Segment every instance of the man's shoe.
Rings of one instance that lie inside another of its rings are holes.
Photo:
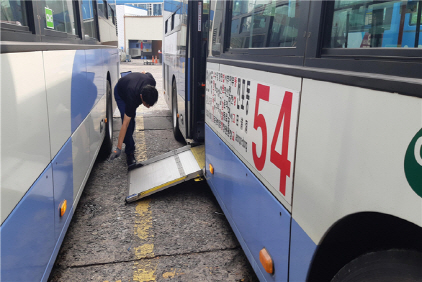
[[[134,154],[131,154],[127,155],[127,163],[128,167],[136,165],[136,160],[134,156]]]

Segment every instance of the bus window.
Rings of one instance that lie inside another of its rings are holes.
[[[233,5],[231,23],[231,29],[230,48],[251,48],[274,47],[295,47],[298,33],[298,28],[300,16],[298,7],[300,2],[296,1],[281,2],[268,0],[269,1],[259,1],[252,0],[248,1],[234,1]]]
[[[107,5],[108,13],[107,11],[108,19],[111,20],[113,19],[113,13],[112,9],[110,5]]]
[[[99,16],[104,17],[106,17],[106,10],[105,5],[106,5],[103,0],[97,0],[98,6],[98,12]]]
[[[171,30],[173,30],[175,26],[174,22],[175,24],[175,14],[173,14],[171,18]]]
[[[63,32],[74,35],[77,35],[76,17],[75,12],[73,5],[74,2],[70,0],[64,1],[50,0],[45,1],[45,8],[51,9],[53,18],[53,25],[47,25],[47,21],[43,21],[44,28],[51,29],[58,31]]]
[[[416,45],[416,24],[419,16],[418,11],[419,1],[385,1],[381,2],[369,1],[353,1],[337,0],[332,2],[333,8],[328,16],[332,18],[331,24],[327,27],[330,35],[327,39],[324,45],[328,48],[407,48],[417,47],[421,49],[420,41]]]
[[[1,3],[1,22],[3,23],[14,24],[20,26],[28,26],[26,12],[24,2],[19,0],[15,1],[2,0]]]
[[[82,14],[83,20],[84,34],[84,38],[97,38],[96,33],[94,16],[94,12],[93,1],[91,0],[83,0],[82,3]]]

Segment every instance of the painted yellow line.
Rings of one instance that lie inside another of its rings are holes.
[[[149,231],[152,227],[152,218],[150,208],[150,199],[146,199],[137,203],[136,209],[136,213],[137,215],[135,221],[135,236],[142,240],[146,240],[150,237],[150,233]]]
[[[153,241],[154,233],[152,232],[152,215],[150,205],[151,199],[145,199],[138,202],[136,208],[136,214],[134,228],[134,235],[140,239],[140,246],[134,248],[135,256],[139,261],[134,262],[133,269],[133,281],[145,282],[146,281],[156,281],[156,271],[159,260],[157,259],[145,259],[154,257],[154,246]],[[140,154],[136,157],[142,161],[147,159],[146,152],[146,141],[143,129],[144,129],[144,124],[143,117],[137,119],[136,134],[139,134],[137,139],[137,149]]]
[[[155,273],[158,265],[158,259],[153,259],[146,261],[144,260],[134,264],[133,282],[134,281],[144,282],[149,281],[156,281],[156,277],[157,278]]]

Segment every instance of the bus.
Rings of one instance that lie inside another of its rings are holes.
[[[1,1],[1,225],[0,229],[1,247],[1,281],[47,281],[72,217],[97,156],[107,157],[111,151],[113,127],[112,118],[116,104],[111,93],[118,79],[120,59],[118,53],[115,14],[115,1],[68,0],[24,1]]]
[[[173,133],[177,140],[186,140],[189,142],[201,142],[204,140],[205,102],[205,68],[207,52],[207,44],[208,30],[207,25],[209,16],[206,10],[207,2],[182,0],[184,1],[165,0],[164,5],[163,18],[164,22],[163,39],[163,54],[162,52],[164,98],[169,108],[172,112]]]
[[[422,70],[421,1],[368,0],[350,1],[252,0],[234,1],[165,1],[165,57],[163,70],[167,100],[173,114],[173,127],[180,130],[184,139],[195,138],[195,126],[204,122],[205,164],[205,177],[260,281],[363,281],[422,281],[422,90]],[[201,102],[203,80],[193,76],[202,74],[205,68],[205,106]],[[204,65],[201,53],[206,52]]]

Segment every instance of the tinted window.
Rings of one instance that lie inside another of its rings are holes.
[[[233,5],[231,21],[231,25],[230,48],[251,48],[274,47],[295,47],[298,33],[298,27],[300,18],[299,11],[299,1],[259,1],[251,0],[249,1],[234,1]]]
[[[97,38],[95,25],[94,14],[93,1],[91,0],[83,0],[82,3],[82,16],[83,20],[84,36],[86,38]]]
[[[173,30],[175,25],[174,22],[175,24],[175,14],[173,14],[171,20],[171,30]]]
[[[76,19],[75,12],[73,4],[74,2],[70,0],[46,0],[45,3],[45,19],[43,22],[44,28],[51,29],[62,32],[65,32],[69,34],[76,35],[77,33]],[[52,21],[48,21],[50,20],[52,13]]]
[[[103,0],[97,0],[98,8],[98,12],[99,16],[106,17],[106,13],[105,9],[106,9],[105,5],[106,5]]]
[[[162,8],[161,4],[153,4],[153,15],[156,16],[161,16],[162,14],[162,10],[161,6]]]
[[[14,24],[20,26],[27,26],[27,18],[25,8],[23,1],[16,0],[12,1],[5,0],[1,0],[1,5],[0,9],[1,13],[1,22],[4,23]]]
[[[419,43],[415,45],[416,35],[416,25],[418,18],[417,10],[420,2],[416,1],[352,1],[336,0],[333,5],[330,15],[331,20],[328,32],[330,35],[325,43],[325,47],[334,48],[393,48],[422,47]]]

